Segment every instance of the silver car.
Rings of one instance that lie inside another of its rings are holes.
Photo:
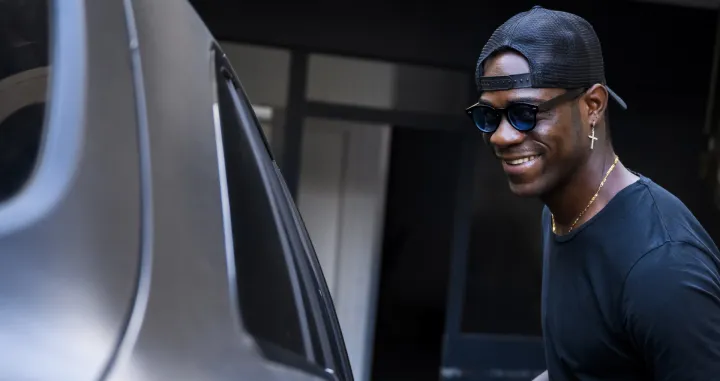
[[[238,78],[206,27],[186,0],[0,0],[0,215],[0,380],[254,380],[352,380],[349,362],[332,302],[310,241]]]

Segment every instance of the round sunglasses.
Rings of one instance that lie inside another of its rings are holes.
[[[568,91],[538,105],[520,102],[510,104],[505,108],[495,108],[486,104],[477,103],[467,108],[466,113],[473,121],[478,129],[485,133],[492,133],[498,129],[504,115],[515,129],[522,132],[529,132],[536,126],[537,118],[537,114],[541,112],[548,111],[567,101],[573,100],[584,93],[587,89],[581,88]]]

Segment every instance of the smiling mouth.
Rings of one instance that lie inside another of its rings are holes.
[[[529,156],[516,159],[508,160],[502,160],[507,164],[513,166],[515,166],[527,163],[535,160],[540,156],[538,155],[531,155],[533,156]]]

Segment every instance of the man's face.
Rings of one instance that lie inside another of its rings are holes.
[[[564,103],[548,111],[538,113],[536,127],[528,133],[516,130],[504,116],[499,126],[493,133],[485,133],[485,139],[492,147],[496,156],[500,159],[512,192],[520,196],[541,196],[554,189],[564,181],[577,168],[584,163],[589,152],[581,143],[583,129],[577,100]],[[504,108],[514,102],[520,102],[538,105],[565,92],[561,89],[538,89],[527,88],[498,91],[487,91],[482,94],[480,102],[498,108]],[[521,55],[514,52],[503,52],[489,58],[485,63],[484,76],[502,76],[529,73],[530,69],[527,60]]]

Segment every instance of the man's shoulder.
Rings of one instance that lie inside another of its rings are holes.
[[[607,206],[608,210],[587,231],[583,232],[577,244],[596,253],[587,259],[592,266],[603,269],[605,276],[609,276],[620,292],[631,273],[635,279],[655,272],[659,274],[664,270],[662,266],[676,260],[671,255],[677,252],[685,252],[694,255],[702,254],[708,258],[716,259],[720,256],[714,242],[685,205],[671,193],[642,175],[638,181],[619,193]],[[658,264],[656,268],[650,264]]]
[[[617,223],[618,229],[622,229],[622,245],[631,250],[633,259],[632,266],[647,260],[660,261],[670,261],[683,258],[673,258],[674,252],[681,252],[706,255],[716,258],[720,254],[714,242],[696,218],[683,202],[669,191],[646,177],[641,176],[636,185],[633,193],[617,211],[622,214],[622,222]]]
[[[627,278],[642,279],[648,277],[664,279],[668,279],[675,275],[681,274],[686,272],[690,269],[699,266],[713,274],[717,274],[720,281],[720,257],[717,251],[706,247],[695,241],[686,241],[670,240],[653,248],[638,258],[633,265],[628,274]]]
[[[712,295],[720,300],[720,259],[717,250],[713,250],[695,242],[670,240],[649,251],[638,259],[627,274],[623,289],[623,304],[640,310],[659,309],[667,302],[671,301],[673,308],[682,308],[682,303],[690,303],[689,295],[698,292],[707,295]]]
[[[660,185],[645,177],[641,177],[639,181],[651,198],[653,206],[658,212],[660,217],[666,219],[668,218],[681,216],[694,218],[693,214],[681,200],[672,193]]]
[[[668,241],[692,242],[702,244],[712,241],[705,230],[693,214],[682,201],[669,191],[646,177],[640,176],[636,183],[629,186],[627,192],[621,196],[611,213],[613,221],[608,221],[611,230],[615,230],[620,236],[628,238],[627,244],[634,242],[640,246],[632,245],[637,251],[638,255],[643,254]]]

